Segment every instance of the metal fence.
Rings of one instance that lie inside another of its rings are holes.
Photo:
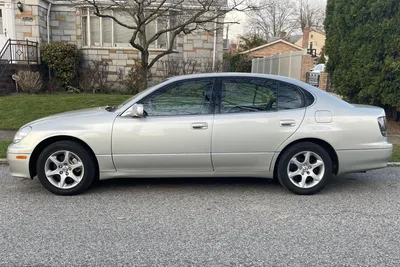
[[[308,72],[306,74],[306,83],[307,83],[314,86],[324,90],[327,92],[333,92],[334,94],[334,89],[332,86],[330,75],[326,74],[326,73],[322,77],[320,73],[316,73]]]
[[[252,68],[251,73],[259,73],[279,75],[289,77],[296,79],[301,80],[302,57],[306,54],[303,50],[298,52],[292,52],[285,54],[281,54],[275,55],[270,57],[258,58],[252,60]]]

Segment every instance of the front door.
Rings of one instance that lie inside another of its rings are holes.
[[[4,6],[0,6],[0,51],[2,50],[8,38],[7,35],[7,30],[6,26],[7,24],[5,10]]]
[[[227,77],[222,80],[219,87],[221,91],[218,103],[218,110],[215,116],[212,139],[212,160],[216,175],[233,172],[238,175],[251,174],[264,175],[268,176],[271,161],[279,145],[293,134],[299,127],[305,114],[303,93],[296,87],[276,80],[261,78],[233,78]]]
[[[146,116],[142,118],[122,117],[117,117],[114,123],[112,141],[112,150],[114,163],[117,170],[131,173],[138,176],[175,176],[182,172],[195,175],[200,173],[209,174],[213,172],[211,160],[211,137],[213,125],[214,113],[213,93],[214,83],[214,78],[202,78],[175,82],[159,89],[137,103],[143,104]]]

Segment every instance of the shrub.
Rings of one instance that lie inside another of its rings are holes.
[[[61,86],[65,87],[68,85],[72,85],[72,82],[76,76],[78,64],[79,64],[80,56],[79,50],[77,49],[76,45],[62,42],[51,42],[53,43],[48,43],[41,46],[41,53],[43,61],[51,68],[54,69],[56,78],[58,79]]]
[[[33,93],[37,92],[42,88],[43,82],[42,78],[39,72],[35,72],[28,70],[19,70],[16,75],[14,77],[20,87],[24,92]]]
[[[111,93],[116,91],[115,88],[123,79],[123,74],[122,70],[118,70],[116,74],[116,79],[110,80],[110,76],[109,66],[108,62],[105,62],[92,60],[79,70],[79,83],[78,88],[85,92],[92,91],[92,93],[100,92],[105,93]]]
[[[224,54],[224,60],[223,65],[224,71],[231,72],[251,72],[252,63],[252,59],[247,55],[243,54],[226,54],[228,53]]]
[[[127,92],[134,95],[145,89],[144,87],[144,83],[141,77],[140,72],[141,67],[140,64],[136,63],[131,69],[128,73],[125,78],[121,83]]]

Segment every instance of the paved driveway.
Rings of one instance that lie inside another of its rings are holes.
[[[295,196],[284,190],[277,184],[257,179],[199,179],[186,181],[177,179],[155,180],[118,180],[102,182],[84,195],[72,197],[61,197],[50,194],[42,188],[38,181],[22,181],[11,178],[7,167],[0,167],[0,266],[400,266],[400,168],[392,168],[337,178],[321,194],[313,196]]]

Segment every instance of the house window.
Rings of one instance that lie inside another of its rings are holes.
[[[82,30],[83,46],[94,47],[132,47],[129,43],[132,37],[134,30],[121,26],[110,18],[99,17],[94,14],[93,10],[88,9],[84,9],[82,13]],[[161,21],[153,21],[146,25],[146,33],[147,39],[151,38],[158,30],[169,26],[165,22],[160,20]],[[159,38],[149,45],[149,48],[163,49],[167,49],[169,37],[169,33],[164,33]],[[119,21],[128,25],[134,25],[133,18],[122,13],[118,14],[117,11],[108,11],[108,14],[117,17]]]

